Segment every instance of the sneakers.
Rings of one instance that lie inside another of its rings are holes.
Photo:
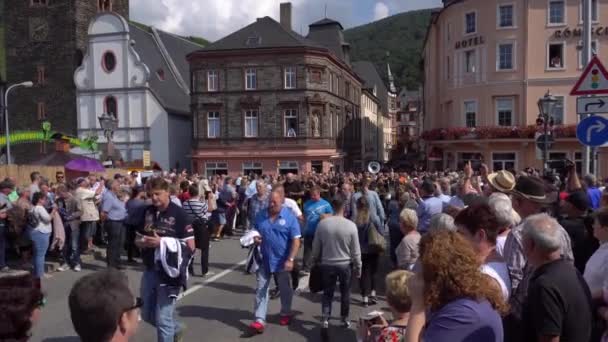
[[[253,322],[249,327],[253,334],[262,334],[264,331],[265,325],[260,322],[256,322],[258,321],[254,322]]]
[[[65,263],[61,264],[57,269],[57,272],[63,272],[69,269],[69,266],[66,264]]]
[[[329,321],[327,319],[323,319],[325,320],[322,320],[321,327],[323,329],[328,329],[329,327]]]
[[[280,292],[278,288],[274,288],[276,289],[271,289],[269,292],[269,298],[271,299],[275,299],[279,297],[280,296]]]
[[[282,326],[286,326],[290,324],[291,320],[291,316],[281,316],[280,321],[279,319],[279,324]]]
[[[341,323],[341,327],[345,328],[346,329],[350,329],[351,327],[351,323],[349,319],[347,318],[342,318]]]
[[[73,271],[76,272],[80,272],[82,269],[80,265],[81,264],[78,264],[74,266]]]

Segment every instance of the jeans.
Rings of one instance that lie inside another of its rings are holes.
[[[4,224],[0,224],[0,269],[4,268],[6,265],[6,252],[7,228],[7,224],[5,220]]]
[[[29,236],[32,242],[33,246],[33,258],[34,270],[33,274],[35,278],[40,278],[44,275],[45,267],[45,256],[49,246],[50,240],[50,233],[43,233],[37,230],[29,228]]]
[[[169,292],[166,287],[162,287],[156,270],[145,270],[142,276],[141,288],[140,295],[143,301],[143,306],[141,309],[141,316],[143,320],[156,327],[157,331],[157,342],[173,342],[175,336],[181,328],[174,317],[176,304],[176,298],[169,297]]]
[[[350,309],[350,297],[351,275],[351,265],[320,265],[322,276],[323,291],[322,304],[322,316],[323,320],[327,320],[331,317],[332,305],[337,280],[340,284],[341,318],[348,318]]]
[[[64,227],[65,235],[65,243],[62,250],[61,251],[61,261],[60,259],[61,264],[69,264],[70,262],[70,257],[73,253],[71,250],[71,239],[72,231],[71,227],[69,223],[64,221],[63,223]]]
[[[272,278],[272,274],[266,270],[267,266],[262,264],[257,273],[257,283],[254,309],[256,322],[265,323],[266,319],[267,309],[269,297],[269,286]],[[286,316],[290,314],[291,310],[293,295],[293,290],[290,284],[290,272],[282,271],[276,273],[280,292],[281,312],[280,311],[281,316]]]
[[[107,258],[106,258],[108,267],[116,267],[120,266],[121,252],[124,246],[125,227],[123,221],[117,221],[107,220],[104,224],[105,232],[106,230],[108,238],[107,253]]]
[[[314,236],[305,236],[304,239],[304,244],[303,259],[302,264],[303,262],[303,270],[309,272],[312,267],[312,248],[313,244]]]
[[[361,295],[364,297],[369,296],[371,291],[375,291],[375,279],[378,267],[378,262],[379,254],[362,254],[362,274],[360,280],[360,285]]]
[[[195,236],[196,248],[201,250],[201,260],[200,258],[201,266],[201,273],[204,277],[208,272],[209,262],[209,255],[210,231],[211,225],[209,223],[196,227],[194,227],[195,231]],[[194,275],[194,257],[189,265],[189,272]]]
[[[133,225],[125,224],[126,236],[126,241],[125,241],[127,253],[128,260],[131,261],[134,259],[136,252],[137,248],[135,244],[137,226]]]
[[[70,266],[73,267],[80,264],[81,262],[80,256],[82,243],[82,237],[86,236],[85,226],[74,223],[73,227],[71,223],[67,225],[66,234],[69,229],[71,236],[70,242],[71,246],[71,254],[69,260]]]

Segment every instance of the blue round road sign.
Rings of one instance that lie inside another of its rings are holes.
[[[579,141],[583,144],[589,146],[600,146],[608,142],[608,120],[600,116],[591,116],[581,121],[577,126],[576,134]]]

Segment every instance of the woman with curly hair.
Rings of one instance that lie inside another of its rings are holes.
[[[429,341],[446,341],[455,342],[466,341],[503,342],[503,328],[500,314],[506,313],[507,308],[501,293],[481,271],[481,264],[470,244],[459,233],[450,231],[439,231],[428,234],[421,239],[420,250],[421,273],[414,277],[409,283],[412,302],[406,342]]]
[[[40,309],[44,304],[44,297],[40,289],[35,286],[35,280],[29,272],[21,271],[22,272],[8,273],[0,276],[0,341],[22,342],[29,340],[32,326],[38,319],[40,315]]]

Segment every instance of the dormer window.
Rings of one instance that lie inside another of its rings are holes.
[[[158,78],[160,81],[164,81],[165,79],[165,74],[164,69],[160,68],[158,70],[157,68],[156,74]]]
[[[112,0],[98,0],[98,9],[100,12],[111,11],[112,11]]]
[[[261,37],[258,35],[255,35],[248,37],[246,43],[247,46],[257,46],[261,44]]]

